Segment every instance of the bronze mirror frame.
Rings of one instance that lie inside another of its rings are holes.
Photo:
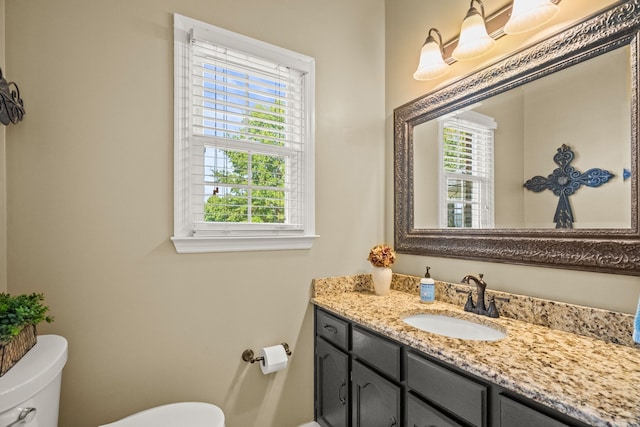
[[[454,258],[631,275],[640,275],[640,229],[638,217],[638,186],[639,178],[638,149],[638,58],[640,22],[640,0],[631,0],[606,9],[563,31],[436,91],[420,97],[394,110],[394,201],[395,213],[394,246],[398,253]],[[631,226],[627,229],[518,230],[510,229],[481,230],[477,229],[414,229],[414,189],[413,128],[422,123],[615,49],[626,45],[630,45],[631,81]]]

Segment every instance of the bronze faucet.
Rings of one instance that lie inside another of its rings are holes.
[[[478,314],[496,318],[499,317],[499,313],[495,304],[495,298],[492,296],[489,301],[489,307],[485,309],[485,292],[487,284],[483,279],[483,274],[479,274],[479,278],[472,275],[468,275],[463,278],[461,282],[467,284],[471,281],[475,282],[477,293],[477,304],[473,304],[472,293],[470,292],[466,303],[463,310]]]

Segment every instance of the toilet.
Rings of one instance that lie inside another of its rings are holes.
[[[62,371],[67,359],[67,340],[61,336],[53,335],[42,335],[37,337],[37,343],[10,369],[0,379],[0,426],[17,425],[15,426],[29,425],[41,427],[58,427],[58,421],[60,390]]]
[[[174,427],[178,426],[183,427],[224,427],[225,419],[224,414],[220,408],[210,403],[198,402],[180,402],[159,406],[138,412],[123,419],[112,423],[100,426],[98,427]]]

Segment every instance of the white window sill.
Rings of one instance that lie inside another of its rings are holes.
[[[311,248],[315,239],[320,236],[314,235],[305,235],[307,236],[251,237],[174,237],[171,238],[178,253],[197,253],[220,252],[255,251],[278,250],[302,250]]]

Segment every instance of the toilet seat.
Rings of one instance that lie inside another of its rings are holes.
[[[155,407],[136,413],[116,422],[100,426],[98,427],[146,427],[150,426],[159,427],[224,427],[225,418],[224,414],[220,408],[212,404],[201,402],[179,402]]]

